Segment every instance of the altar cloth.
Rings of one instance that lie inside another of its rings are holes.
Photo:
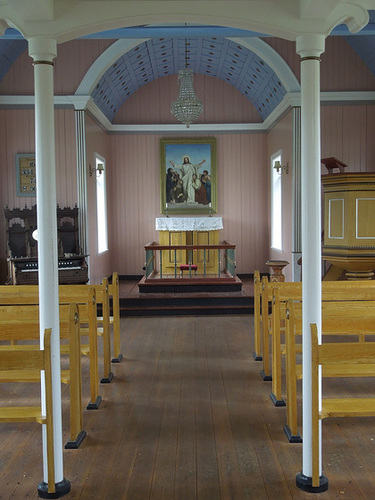
[[[165,217],[161,218],[156,218],[156,231],[208,231],[219,230],[223,229],[223,223],[221,217]]]

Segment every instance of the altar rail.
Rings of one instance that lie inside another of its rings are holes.
[[[192,265],[197,264],[192,260],[193,252],[199,250],[203,251],[203,277],[207,277],[207,272],[206,268],[207,262],[206,256],[208,252],[217,250],[218,255],[217,276],[219,279],[222,275],[222,261],[224,266],[223,270],[230,278],[234,278],[236,266],[235,253],[236,246],[225,241],[217,245],[160,245],[155,242],[145,245],[145,252],[146,256],[145,265],[145,279],[155,278],[157,274],[157,254],[159,257],[159,278],[163,279],[164,270],[163,261],[163,251],[170,251],[174,252],[174,277],[177,278],[181,263],[177,263],[177,251],[187,251],[188,257],[188,261],[182,264]],[[190,267],[189,272],[189,277],[192,276]],[[210,274],[210,277],[216,277],[216,272],[215,275]]]

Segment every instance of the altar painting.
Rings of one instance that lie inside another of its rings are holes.
[[[166,215],[171,214],[198,213],[211,215],[216,212],[216,141],[213,137],[208,139],[177,139],[173,140],[161,139],[161,177],[160,181],[161,191],[161,213]]]

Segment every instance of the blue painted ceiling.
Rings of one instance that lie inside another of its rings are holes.
[[[198,34],[194,37],[190,32],[189,39],[182,35],[181,27],[164,27],[154,28],[142,27],[130,28],[95,34],[87,38],[108,38],[115,39],[127,37],[138,38],[150,38],[120,57],[106,72],[97,83],[92,93],[92,98],[110,122],[125,101],[140,88],[158,78],[175,74],[187,65],[197,74],[206,75],[221,79],[233,86],[252,102],[264,121],[280,102],[285,94],[286,90],[273,70],[257,54],[223,36],[259,36],[259,34],[216,27],[196,27]],[[370,24],[358,35],[350,35],[345,26],[337,27],[331,35],[344,36],[346,40],[359,55],[375,76],[375,11],[370,11]],[[0,81],[20,54],[26,49],[27,43],[16,30],[7,30],[4,36],[0,38]]]
[[[224,38],[200,38],[187,40],[187,64],[195,73],[220,78],[236,88],[248,98],[256,107],[262,119],[266,118],[279,103],[286,92],[274,71],[258,56],[244,47]],[[93,99],[107,117],[111,121],[125,100],[141,87],[154,80],[165,76],[177,74],[178,70],[185,67],[185,39],[175,39],[163,38],[142,43],[118,59],[107,71],[98,82],[92,94]]]

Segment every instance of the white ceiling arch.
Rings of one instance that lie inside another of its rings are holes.
[[[2,31],[6,25],[18,29],[27,40],[33,37],[49,37],[60,43],[100,31],[132,26],[160,23],[194,23],[234,27],[254,31],[295,41],[301,33],[318,33],[327,36],[337,24],[345,23],[354,32],[359,30],[369,22],[368,10],[375,7],[373,0],[299,0],[250,0],[246,2],[239,0],[216,0],[176,0],[172,2],[149,0],[136,1],[124,0],[103,0],[94,2],[85,0],[3,0],[0,5],[0,18]]]
[[[299,83],[285,61],[265,42],[257,38],[240,38],[230,39],[213,37],[189,40],[189,66],[197,73],[216,77],[232,85],[253,103],[264,121],[280,103],[287,92],[299,92]],[[121,106],[134,92],[147,83],[164,76],[175,74],[184,65],[184,39],[162,39],[118,40],[111,45],[95,62],[88,71],[74,95],[90,95],[103,114],[111,121]]]

